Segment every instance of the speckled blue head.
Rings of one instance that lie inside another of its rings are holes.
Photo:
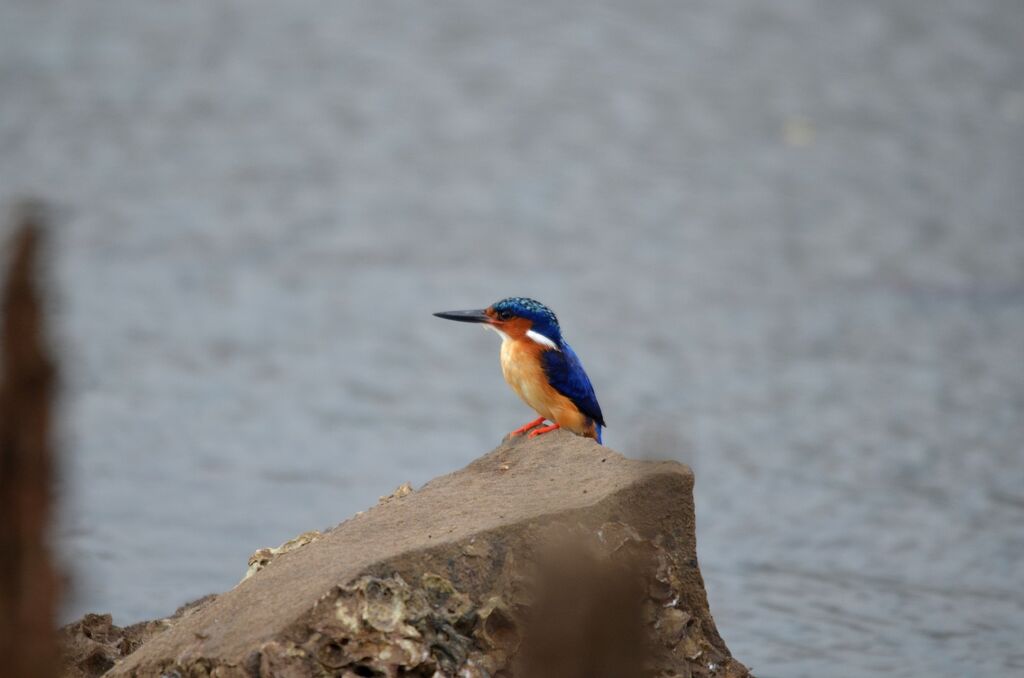
[[[562,344],[562,338],[558,320],[554,312],[543,304],[533,299],[522,297],[509,297],[494,303],[490,308],[500,320],[506,320],[517,317],[528,319],[532,324],[532,330],[546,337],[556,344]]]

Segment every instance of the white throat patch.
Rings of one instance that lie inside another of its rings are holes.
[[[510,338],[508,334],[499,329],[493,325],[489,324],[484,324],[484,328],[492,330],[499,334],[503,342],[509,340]]]
[[[526,332],[526,336],[538,344],[557,350],[559,350],[557,345],[553,340],[542,334],[531,329]]]

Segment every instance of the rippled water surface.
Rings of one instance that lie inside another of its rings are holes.
[[[536,3],[97,3],[5,0],[0,12],[0,197],[31,192],[58,200],[65,220],[53,244],[54,315],[65,370],[63,520],[58,540],[75,571],[75,592],[64,616],[109,609],[121,623],[166,614],[184,601],[234,585],[253,550],[337,522],[408,480],[418,484],[469,462],[530,416],[500,380],[495,337],[429,317],[435,310],[481,306],[512,293],[536,296],[554,307],[595,383],[610,425],[605,442],[629,456],[679,458],[697,472],[698,545],[713,612],[732,651],[764,678],[812,676],[1004,676],[1024,669],[1024,240],[1024,5],[1015,1],[871,1]]]

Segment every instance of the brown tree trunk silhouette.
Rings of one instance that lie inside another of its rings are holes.
[[[58,660],[53,627],[58,581],[47,543],[52,509],[52,480],[54,463],[50,432],[56,373],[45,343],[43,311],[34,271],[43,233],[41,209],[27,206],[19,210],[0,306],[0,658],[4,675],[13,678],[47,677],[56,675]]]

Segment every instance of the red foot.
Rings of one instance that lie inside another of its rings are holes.
[[[528,423],[513,431],[509,435],[509,437],[515,437],[523,434],[541,424],[545,421],[545,417],[541,417]]]
[[[544,434],[549,432],[560,428],[559,424],[556,423],[531,431],[528,437],[533,438]]]

